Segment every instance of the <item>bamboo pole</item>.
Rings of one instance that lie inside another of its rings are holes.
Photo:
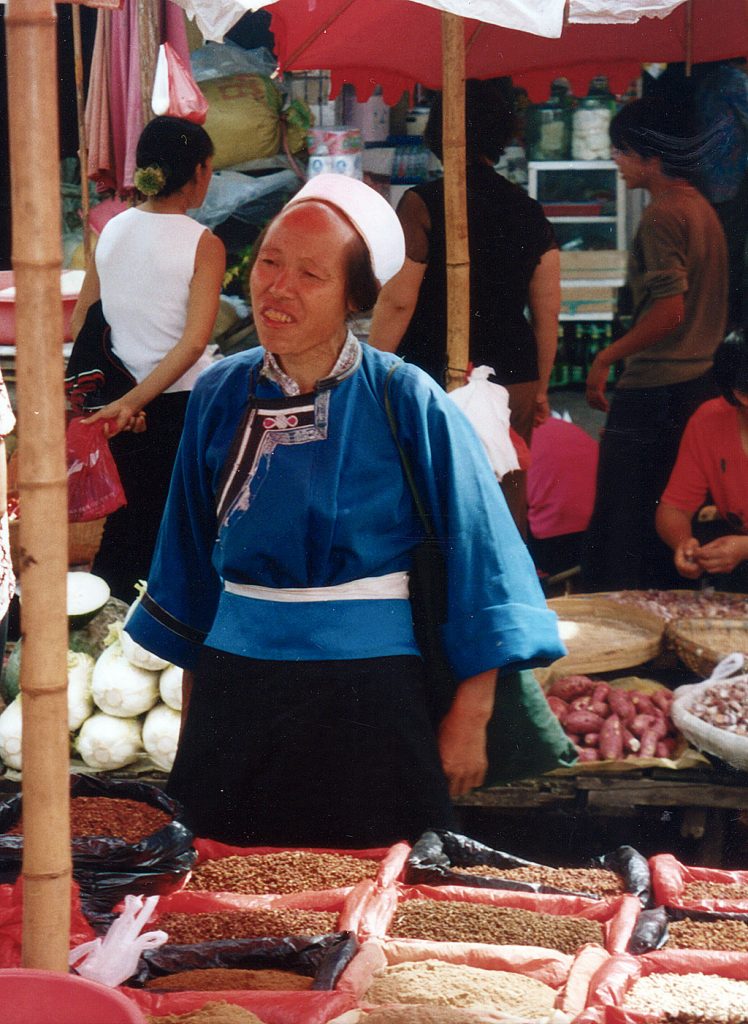
[[[91,230],[89,220],[90,207],[88,183],[88,148],[85,115],[84,77],[80,9],[78,3],[72,3],[71,12],[73,35],[76,100],[79,145],[78,150],[81,180],[81,213],[82,217],[85,266],[88,267],[91,254]]]
[[[66,690],[67,619],[66,614],[67,516],[62,353],[63,326],[60,293],[61,260],[56,18],[53,0],[10,0],[6,16],[13,259],[16,289],[17,400],[19,433],[20,557],[24,643],[21,676],[23,723],[23,798],[24,842],[23,965],[32,968],[67,971],[70,923],[71,864],[69,814],[69,745]]]
[[[448,358],[447,389],[451,390],[464,383],[464,376],[469,360],[470,296],[470,265],[468,244],[466,188],[465,91],[464,71],[465,61],[464,20],[457,16],[445,13],[441,15],[442,27],[443,101],[443,155],[445,183],[446,255],[447,279],[447,354]]]
[[[693,57],[693,9],[692,0],[687,0],[686,9],[686,50],[685,73],[686,77],[690,77],[692,73]]]

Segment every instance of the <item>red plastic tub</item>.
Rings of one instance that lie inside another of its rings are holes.
[[[92,1024],[146,1024],[146,1019],[137,1005],[118,991],[77,976],[49,971],[19,968],[0,969],[0,1002],[3,1024]]]
[[[15,345],[15,297],[4,297],[0,296],[0,345]],[[64,335],[62,341],[71,341],[70,328],[70,322],[77,299],[77,295],[62,297]],[[14,285],[14,271],[0,271],[0,292]]]

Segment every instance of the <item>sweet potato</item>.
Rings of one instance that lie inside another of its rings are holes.
[[[623,753],[623,724],[618,714],[614,713],[604,720],[599,735],[599,750],[602,758],[615,760],[620,759]]]
[[[602,682],[597,685],[592,695],[593,702],[598,702],[605,703],[611,688],[608,683]]]
[[[673,737],[666,737],[666,738],[657,742],[655,753],[655,757],[671,758],[675,751],[677,740]]]
[[[664,739],[670,730],[670,720],[659,710],[652,723],[651,728],[659,740],[660,739]]]
[[[629,694],[630,699],[634,706],[637,714],[656,714],[656,708],[648,694],[637,691],[630,691]]]
[[[599,733],[595,732],[591,732],[584,735],[583,740],[585,747],[597,747],[599,742]]]
[[[564,701],[562,699],[552,695],[547,696],[547,701],[553,713],[562,725],[569,711],[569,705]]]
[[[597,749],[593,747],[585,747],[578,750],[578,760],[584,762],[591,762],[600,760],[600,755]]]
[[[607,699],[612,711],[619,720],[619,724],[623,723],[627,724],[632,721],[636,714],[636,709],[627,693],[619,690],[612,689]]]
[[[673,695],[672,691],[665,689],[659,689],[654,691],[651,695],[652,702],[661,710],[669,714],[673,700]]]
[[[597,701],[593,699],[590,705],[589,710],[603,718],[607,718],[611,711],[610,705],[605,701]]]
[[[653,729],[648,729],[641,737],[641,745],[639,753],[639,757],[655,757],[658,740],[657,736]]]
[[[640,737],[652,726],[655,720],[655,716],[650,714],[638,713],[629,724],[628,728],[635,736]]]
[[[567,716],[564,724],[568,730],[575,733],[584,734],[591,732],[599,732],[604,720],[590,711],[582,710],[571,710]]]
[[[581,696],[574,699],[570,702],[570,707],[571,711],[587,711],[590,709],[592,702],[592,696],[588,694],[588,695]]]
[[[640,747],[640,739],[626,728],[623,729],[623,742],[624,750],[634,754],[638,754]]]
[[[597,682],[584,675],[571,675],[555,681],[549,690],[549,695],[556,696],[568,702],[572,701],[578,697],[593,693],[596,686]]]

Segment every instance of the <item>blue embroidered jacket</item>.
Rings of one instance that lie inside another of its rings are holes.
[[[408,600],[363,599],[294,603],[270,601],[225,592],[223,580],[275,588],[319,588],[409,569],[412,549],[424,536],[383,406],[385,378],[396,357],[363,345],[362,357],[336,377],[319,383],[315,394],[289,398],[261,373],[263,350],[258,348],[218,362],[201,375],[191,395],[184,431],[146,594],[126,629],[142,646],[183,667],[193,668],[201,644],[253,658],[276,660],[334,660],[417,654]],[[444,631],[445,648],[458,680],[492,668],[538,666],[563,655],[554,614],[547,609],[530,556],[514,525],[482,447],[468,420],[431,378],[416,367],[401,363],[389,386],[400,441],[408,452],[422,499],[428,504],[447,559],[448,613]],[[250,387],[257,398],[247,411]]]

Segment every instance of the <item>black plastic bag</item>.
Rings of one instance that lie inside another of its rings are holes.
[[[353,932],[341,932],[315,936],[297,936],[278,938],[232,939],[189,945],[166,945],[154,950],[148,950],[141,956],[137,973],[124,983],[132,987],[141,987],[148,981],[183,971],[210,968],[287,970],[314,978],[312,989],[317,990],[332,990],[357,949],[357,941]]]
[[[71,775],[71,798],[83,796],[128,799],[145,803],[161,810],[173,819],[169,824],[134,844],[112,836],[88,836],[71,838],[71,846],[74,868],[86,868],[92,871],[99,867],[107,873],[120,868],[125,871],[159,868],[176,861],[191,850],[194,836],[178,819],[182,813],[182,806],[152,784],[123,780],[116,780],[99,776]],[[23,852],[23,836],[4,834],[16,825],[21,816],[22,798],[20,794],[0,805],[0,871],[13,862],[20,864]]]
[[[668,941],[668,927],[669,917],[665,907],[658,907],[653,909],[643,910],[640,914],[635,925],[626,951],[636,955],[643,954],[661,948]]]
[[[496,868],[543,867],[538,863],[522,859],[501,851],[497,851],[465,836],[444,830],[435,830],[424,833],[415,844],[406,862],[405,877],[406,884],[457,885],[552,894],[570,894],[597,899],[602,898],[597,894],[561,888],[543,884],[460,873],[459,868],[485,866]],[[649,869],[646,860],[631,847],[623,847],[594,861],[587,866],[597,867],[601,866],[623,875],[625,891],[636,894],[643,902],[649,899]]]
[[[594,863],[605,869],[611,870],[623,876],[626,892],[637,896],[644,907],[650,906],[651,898],[651,875],[648,860],[631,846],[623,845],[614,851],[594,859]]]

